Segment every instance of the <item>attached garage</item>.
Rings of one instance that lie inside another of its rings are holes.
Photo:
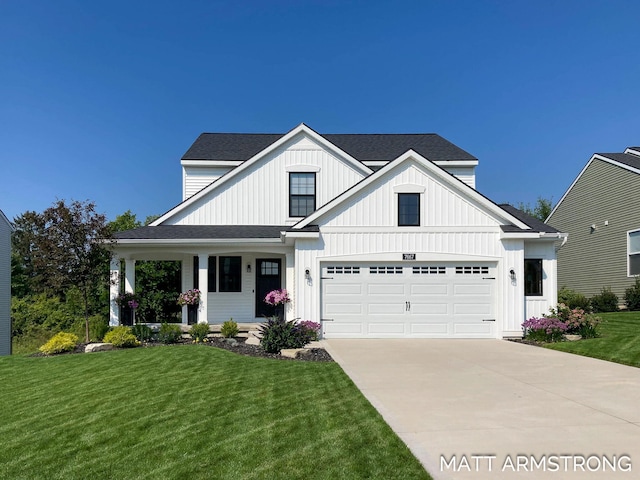
[[[371,337],[496,338],[496,263],[427,263],[421,262],[383,263],[365,262],[339,263],[325,263],[322,267],[322,315],[324,336],[328,338],[349,337]]]

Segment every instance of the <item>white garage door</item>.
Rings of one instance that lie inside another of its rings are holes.
[[[323,332],[327,338],[350,337],[373,337],[496,338],[495,304],[495,263],[466,263],[328,263],[322,266],[322,304]]]

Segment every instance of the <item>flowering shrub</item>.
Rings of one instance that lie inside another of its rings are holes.
[[[293,320],[287,321],[280,317],[274,316],[267,319],[265,323],[261,324],[259,328],[261,334],[261,338],[260,342],[262,347],[266,352],[273,353],[278,353],[283,349],[301,348],[309,342],[308,338],[302,328]]]
[[[566,332],[568,328],[566,323],[558,318],[552,317],[544,317],[540,318],[532,317],[524,322],[522,325],[525,330],[525,338],[536,341],[545,342],[554,342],[562,339],[562,335]]]
[[[302,321],[298,323],[298,327],[300,328],[307,338],[309,342],[318,340],[321,327],[322,324],[311,321]]]
[[[277,289],[268,293],[265,297],[264,301],[268,304],[274,306],[283,305],[290,302],[290,298],[286,289]]]
[[[201,291],[198,289],[191,289],[184,292],[180,293],[177,302],[180,306],[189,305],[195,305],[199,304],[201,295]]]
[[[584,338],[593,338],[597,336],[597,325],[601,322],[601,318],[592,314],[586,313],[584,309],[578,308],[571,309],[561,302],[556,309],[551,308],[549,317],[554,317],[564,322],[567,327],[566,333],[580,335]]]

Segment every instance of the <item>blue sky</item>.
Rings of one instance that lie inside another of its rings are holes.
[[[166,211],[181,200],[180,158],[201,132],[286,132],[303,122],[320,133],[438,133],[479,158],[477,190],[497,202],[534,202],[538,196],[558,200],[594,152],[615,152],[640,143],[640,31],[635,24],[640,15],[640,2],[608,0],[396,1],[137,1],[3,0],[0,7],[0,207],[10,219],[28,210],[42,211],[58,199],[93,200],[110,219],[130,208],[140,219]]]

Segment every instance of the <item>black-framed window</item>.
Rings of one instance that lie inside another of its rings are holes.
[[[400,193],[398,196],[398,226],[420,226],[420,193]]]
[[[193,288],[198,289],[199,289],[199,257],[197,256],[193,256]]]
[[[526,296],[543,296],[543,276],[542,259],[524,259],[524,292]]]
[[[208,292],[216,292],[216,256],[208,256]]]
[[[289,177],[289,217],[305,217],[314,211],[316,207],[316,174],[305,172],[290,172]]]
[[[219,256],[219,292],[241,292],[241,283],[242,278],[241,273],[241,256]]]
[[[636,231],[630,232],[628,234],[628,254],[629,276],[640,275],[640,230]]]

